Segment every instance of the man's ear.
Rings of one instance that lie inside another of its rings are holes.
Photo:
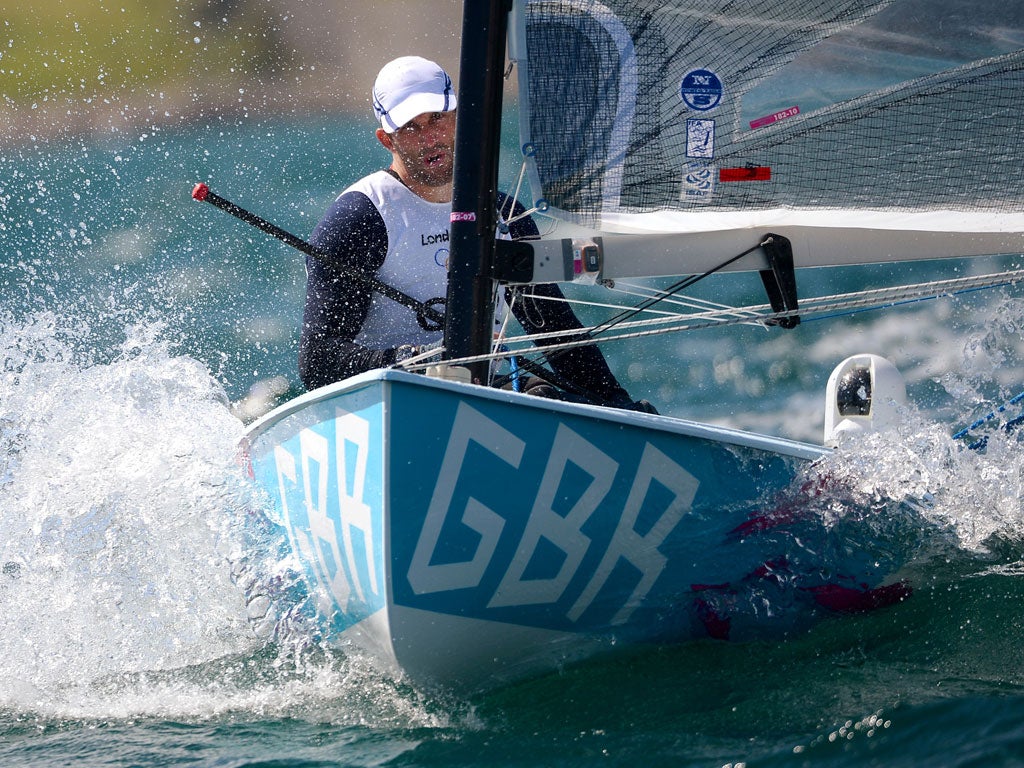
[[[380,144],[388,151],[393,151],[393,137],[382,128],[377,128],[375,134]]]

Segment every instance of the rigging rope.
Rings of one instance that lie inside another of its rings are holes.
[[[563,331],[504,337],[501,342],[508,350],[482,355],[449,360],[449,364],[462,365],[474,362],[506,358],[510,355],[524,355],[524,350],[545,355],[551,352],[602,342],[755,322],[763,324],[798,313],[794,311],[774,312],[767,304],[738,308],[725,307],[700,312],[628,321],[623,319],[614,324],[620,330],[611,334],[604,332],[613,325],[610,320],[577,331],[578,339],[536,348],[533,344],[564,335]],[[890,307],[1024,282],[1024,270],[1011,270],[1003,272],[819,297],[801,300],[799,314],[804,321],[832,317],[842,314]],[[617,316],[633,316],[656,302],[651,298]],[[411,357],[401,365],[410,370],[422,370],[430,364]],[[668,290],[678,290],[678,282]],[[592,336],[601,332],[600,339]]]

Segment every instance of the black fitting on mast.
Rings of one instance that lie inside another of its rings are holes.
[[[507,0],[464,0],[464,4],[455,147],[447,305],[444,339],[444,359],[488,354],[491,348],[494,305],[492,279],[494,264],[498,163],[506,37],[510,4]],[[472,380],[482,383],[487,379],[488,362],[471,365]]]

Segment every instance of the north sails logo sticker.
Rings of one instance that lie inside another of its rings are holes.
[[[704,69],[697,69],[689,71],[684,77],[680,86],[680,95],[685,104],[692,109],[700,111],[706,111],[715,108],[721,100],[723,95],[723,86],[721,80],[714,72]]]

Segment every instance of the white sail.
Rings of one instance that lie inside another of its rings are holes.
[[[533,192],[541,207],[558,219],[602,233],[667,233],[696,235],[677,242],[680,251],[711,262],[741,245],[773,231],[791,239],[798,266],[1024,251],[1024,148],[1016,126],[1024,107],[1024,6],[992,0],[752,0],[531,0],[517,4],[512,48],[519,67],[521,133]],[[653,271],[636,261],[644,246],[619,273],[679,273],[661,262]],[[718,235],[703,248],[701,234]],[[663,262],[664,243],[652,249]]]

